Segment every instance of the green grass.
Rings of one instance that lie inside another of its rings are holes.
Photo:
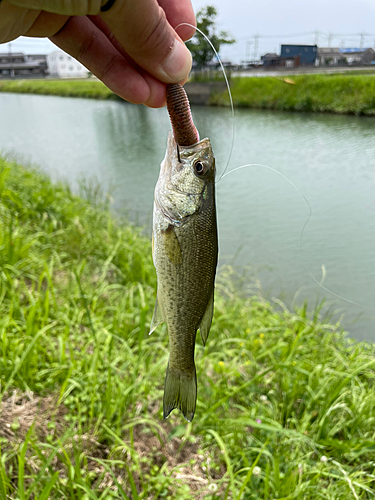
[[[278,110],[312,112],[323,112],[375,116],[375,75],[371,74],[354,75],[350,74],[333,74],[329,75],[304,75],[251,78],[231,78],[231,88],[235,107],[243,107]],[[229,105],[228,95],[224,92],[213,95],[210,103],[216,105]],[[285,79],[295,83],[288,83]]]
[[[198,399],[195,420],[189,425],[177,411],[166,422],[162,421],[162,390],[169,351],[165,326],[147,336],[155,298],[156,279],[151,257],[151,243],[137,228],[113,219],[106,203],[92,190],[88,190],[90,202],[75,196],[64,185],[53,185],[45,175],[0,159],[0,399],[0,498],[45,500],[52,499],[253,499],[347,500],[375,498],[375,395],[374,346],[349,340],[338,328],[322,316],[319,307],[309,314],[306,307],[291,312],[279,304],[273,305],[248,289],[249,283],[228,268],[219,271],[213,326],[205,349],[197,338],[196,358],[198,379]]]
[[[375,74],[369,73],[361,73],[356,75],[354,71],[347,74],[311,75],[298,75],[294,76],[238,78],[234,77],[230,79],[234,106],[239,107],[308,112],[323,112],[375,116]],[[0,92],[43,94],[73,97],[82,97],[102,99],[114,99],[119,98],[101,82],[88,79],[86,80],[6,80],[0,81]],[[211,105],[229,106],[228,92],[221,92],[212,94],[210,101]],[[194,79],[199,82],[199,75]],[[285,79],[295,83],[287,83]],[[218,79],[222,78],[219,74]]]
[[[4,80],[0,81],[0,92],[22,93],[46,95],[51,95],[69,97],[77,97],[101,99],[115,99],[119,97],[108,89],[101,81],[87,79],[85,80]]]

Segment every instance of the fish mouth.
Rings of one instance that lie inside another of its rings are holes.
[[[199,133],[194,125],[191,113],[189,101],[186,93],[183,87],[179,84],[167,84],[167,107],[171,122],[174,136],[177,146],[191,146],[197,144],[199,141]]]
[[[166,153],[164,160],[161,165],[161,174],[165,174],[169,170],[171,162],[180,164],[183,162],[181,160],[187,159],[191,156],[205,149],[211,149],[211,143],[209,138],[204,138],[195,143],[191,145],[187,146],[178,145],[175,139],[174,134],[170,131],[168,135]]]

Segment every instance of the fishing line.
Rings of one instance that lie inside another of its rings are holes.
[[[192,25],[184,22],[176,26],[175,31],[181,26],[188,26],[193,28],[200,33],[212,48],[217,58],[224,76],[225,81],[227,88],[230,102],[232,123],[232,132],[231,145],[229,150],[229,154],[225,169],[224,170],[220,177],[215,183],[218,183],[223,177],[227,170],[232,154],[234,145],[235,131],[235,123],[234,108],[232,96],[228,79],[223,65],[220,57],[218,53],[210,40],[203,31],[202,32],[199,28]]]
[[[244,168],[256,167],[260,167],[265,168],[274,172],[280,176],[285,180],[301,195],[308,207],[309,211],[307,218],[302,228],[299,241],[303,264],[305,268],[309,275],[315,283],[327,292],[336,297],[346,302],[363,308],[368,310],[375,311],[375,308],[371,307],[365,305],[344,297],[334,292],[325,286],[323,284],[325,273],[323,269],[322,276],[322,280],[319,282],[313,275],[307,265],[304,251],[303,246],[303,236],[306,228],[312,216],[312,208],[310,203],[307,198],[301,190],[289,179],[283,174],[274,168],[267,165],[261,164],[246,164],[235,168],[223,174],[221,178],[222,178],[234,172]]]
[[[325,274],[324,268],[322,265],[322,278],[320,282],[314,277],[307,265],[303,245],[303,236],[306,228],[312,216],[312,207],[305,195],[295,184],[282,173],[270,166],[262,164],[246,164],[235,168],[227,172],[227,171],[232,154],[234,145],[235,133],[235,117],[233,101],[229,82],[225,70],[220,57],[212,43],[205,33],[198,28],[188,23],[183,22],[176,26],[175,31],[181,26],[188,26],[197,30],[204,38],[214,51],[220,65],[226,84],[230,102],[232,123],[232,138],[227,162],[224,171],[216,182],[217,183],[226,176],[241,169],[251,167],[262,167],[271,170],[280,176],[285,180],[301,195],[308,207],[309,211],[307,218],[302,228],[299,241],[303,264],[305,269],[313,281],[321,288],[335,297],[350,304],[358,306],[368,310],[375,311],[375,308],[371,307],[365,305],[339,295],[323,285]]]

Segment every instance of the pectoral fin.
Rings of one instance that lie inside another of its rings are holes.
[[[151,335],[153,332],[164,320],[161,309],[158,303],[158,299],[157,297],[156,301],[153,315],[150,327],[149,335]]]
[[[199,328],[203,344],[205,345],[208,337],[212,321],[214,308],[214,292],[212,292],[212,294],[201,322]]]
[[[182,254],[180,244],[174,230],[174,228],[171,224],[164,232],[163,230],[164,245],[165,251],[167,255],[169,260],[172,264],[177,265],[182,262]]]

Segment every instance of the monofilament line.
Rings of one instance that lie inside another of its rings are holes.
[[[227,87],[230,103],[232,119],[232,132],[231,145],[229,150],[229,154],[228,159],[224,171],[216,182],[216,183],[220,181],[223,177],[227,170],[232,154],[234,145],[235,131],[235,123],[234,108],[232,96],[228,79],[223,65],[220,57],[218,53],[210,40],[205,33],[198,28],[188,23],[183,22],[176,26],[175,29],[176,30],[181,26],[188,26],[193,28],[201,34],[213,50],[217,58],[224,76],[225,82]]]
[[[304,232],[311,218],[312,214],[312,209],[311,205],[302,191],[289,179],[283,174],[274,168],[267,165],[261,164],[247,164],[240,166],[233,169],[228,172],[224,173],[221,177],[222,178],[234,172],[244,168],[255,167],[260,167],[268,169],[274,172],[280,176],[288,182],[302,197],[306,203],[308,207],[309,211],[307,218],[302,228],[299,241],[303,264],[306,270],[312,279],[316,284],[327,292],[336,297],[346,302],[363,308],[368,310],[375,311],[375,308],[367,306],[362,304],[346,298],[334,292],[326,287],[313,276],[306,263],[306,260],[303,248],[303,238]]]

